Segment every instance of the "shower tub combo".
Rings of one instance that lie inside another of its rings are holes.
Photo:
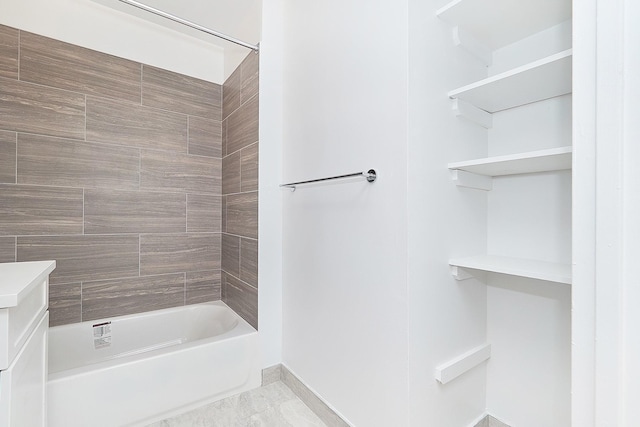
[[[49,328],[49,345],[48,418],[50,427],[98,426],[141,426],[222,398],[260,386],[260,368],[258,334],[255,330],[221,301],[208,303],[193,305]]]

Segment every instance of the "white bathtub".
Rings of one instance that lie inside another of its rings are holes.
[[[260,386],[260,369],[258,335],[256,331],[222,302],[207,303],[55,327],[49,329],[48,426],[53,427],[92,427],[141,426],[222,398]],[[110,330],[105,326],[92,326],[110,321]]]

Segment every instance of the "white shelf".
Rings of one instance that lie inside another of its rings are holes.
[[[562,170],[571,169],[572,165],[572,146],[544,150],[492,157],[482,159],[450,163],[447,167],[452,170],[461,170],[479,175],[494,176],[500,176]]]
[[[568,264],[561,264],[542,261],[499,256],[489,255],[480,255],[469,257],[449,260],[449,264],[453,267],[486,271],[536,279],[560,283],[571,284],[571,266]]]
[[[572,14],[571,1],[560,0],[454,0],[436,12],[437,16],[448,23],[462,28],[492,51],[505,46],[570,19]]]
[[[463,100],[481,109],[491,113],[571,93],[572,87],[572,49],[564,51],[514,69],[462,87],[448,93],[450,98]]]

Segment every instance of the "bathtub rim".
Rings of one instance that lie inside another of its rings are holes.
[[[80,324],[90,324],[101,323],[106,321],[123,320],[157,313],[178,311],[200,306],[217,306],[230,311],[237,319],[236,325],[231,329],[221,334],[210,337],[160,348],[140,353],[75,367],[54,372],[49,371],[47,382],[60,381],[90,372],[105,370],[127,363],[133,363],[159,357],[168,353],[178,353],[202,346],[209,345],[215,342],[239,339],[245,336],[258,334],[257,330],[247,322],[237,313],[221,300],[168,308],[126,315],[109,317],[71,324],[49,327],[49,330],[56,328],[76,327]]]

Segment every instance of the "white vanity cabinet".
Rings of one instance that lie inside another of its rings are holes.
[[[55,268],[55,261],[37,261],[33,262],[7,263],[0,264],[0,426],[15,427],[46,426],[46,419],[47,343],[48,319],[48,287],[49,275]]]

